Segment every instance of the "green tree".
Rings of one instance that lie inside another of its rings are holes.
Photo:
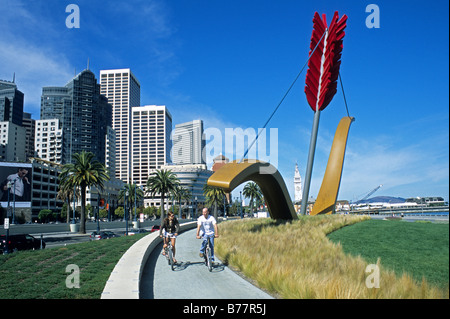
[[[100,209],[99,212],[99,217],[102,218],[106,218],[108,217],[108,213],[107,209]]]
[[[129,208],[134,207],[135,200],[135,196],[136,198],[136,204],[137,204],[143,199],[144,195],[144,193],[142,189],[135,184],[127,184],[120,190],[118,199],[122,202],[125,202],[125,197],[127,197],[127,209],[128,211],[132,210]],[[132,213],[128,215],[129,219],[131,220]],[[128,196],[125,196],[127,192],[128,192]]]
[[[114,215],[118,217],[123,218],[124,216],[124,207],[120,206],[121,207],[116,208],[114,212]]]
[[[86,201],[86,191],[87,187],[95,187],[103,191],[105,181],[110,180],[105,167],[106,166],[94,159],[94,153],[82,151],[81,153],[77,153],[72,155],[73,162],[64,165],[60,175],[60,180],[64,187],[69,187],[73,188],[74,186],[80,189],[81,195],[81,202],[80,233],[86,233],[85,221],[86,221],[85,215]]]
[[[263,196],[262,192],[260,188],[257,184],[253,182],[249,182],[244,186],[242,194],[246,197],[251,199],[250,200],[249,207],[251,212],[253,213],[253,205],[255,201],[258,202],[262,201]]]
[[[42,221],[48,222],[51,219],[52,215],[52,211],[48,209],[41,209],[38,214],[38,218]]]
[[[224,190],[220,188],[210,186],[206,184],[203,188],[203,192],[206,198],[206,204],[209,206],[214,206],[214,218],[218,219],[217,218],[217,207],[223,206],[223,202],[225,194]]]
[[[156,170],[148,179],[146,185],[147,189],[147,193],[153,196],[160,194],[161,198],[161,217],[162,221],[165,218],[164,207],[165,196],[169,193],[174,191],[177,186],[179,185],[179,181],[175,174],[171,171],[162,169],[163,170]]]

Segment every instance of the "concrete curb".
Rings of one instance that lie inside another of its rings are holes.
[[[107,282],[101,295],[101,299],[139,299],[140,295],[140,282],[143,269],[151,253],[162,240],[159,236],[159,232],[154,232],[144,237],[131,246],[123,255],[114,268]],[[180,233],[182,232],[196,227],[197,223],[196,221],[180,225]]]

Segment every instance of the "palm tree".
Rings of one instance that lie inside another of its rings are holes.
[[[125,195],[127,191],[128,193],[127,202],[127,206],[128,208],[133,207],[133,206],[135,202],[135,196],[136,198],[136,202],[140,202],[144,196],[144,193],[142,189],[135,184],[131,184],[126,184],[120,191],[118,197],[119,201],[123,199],[125,202]],[[129,214],[129,219],[131,219],[131,214]]]
[[[249,205],[251,209],[251,210],[253,214],[253,203],[255,199],[257,202],[262,200],[263,196],[263,195],[260,188],[257,184],[253,182],[249,182],[244,186],[243,191],[243,195],[248,198],[250,198],[250,202]]]
[[[147,193],[153,196],[160,193],[161,199],[161,220],[163,220],[165,216],[164,215],[164,203],[165,197],[169,192],[173,192],[178,185],[179,185],[179,181],[176,175],[172,171],[163,169],[161,170],[156,170],[148,179],[146,185],[147,189]]]
[[[86,233],[85,221],[86,191],[87,187],[95,187],[103,191],[105,181],[110,180],[105,167],[106,166],[94,159],[94,154],[91,152],[82,151],[81,153],[76,153],[72,155],[73,163],[68,163],[63,166],[60,176],[60,180],[64,187],[79,187],[81,194],[81,208],[80,231],[82,234]]]
[[[191,197],[191,194],[189,190],[181,185],[182,184],[179,184],[172,193],[172,194],[175,199],[179,201],[179,218],[181,218],[181,209],[182,209],[181,205],[181,201],[189,201]]]
[[[67,213],[67,223],[71,222],[70,221],[70,216],[74,216],[70,212],[72,208],[71,209],[71,201],[73,200],[74,196],[77,196],[77,194],[74,194],[74,188],[67,184],[60,183],[59,188],[58,194],[57,195],[57,199],[61,199],[63,201],[67,201],[68,208]]]
[[[224,199],[225,193],[223,189],[215,187],[210,186],[206,184],[203,188],[203,192],[206,198],[206,204],[210,206],[214,206],[214,218],[217,219],[217,206],[222,204]]]

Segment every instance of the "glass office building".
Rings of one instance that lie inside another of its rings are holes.
[[[22,126],[23,113],[24,97],[23,93],[17,89],[17,85],[13,82],[6,81],[4,80],[0,80],[0,121],[7,121],[17,125]]]
[[[92,152],[100,163],[105,163],[107,146],[106,145],[106,137],[108,133],[108,127],[112,127],[112,107],[108,102],[106,97],[100,94],[100,86],[97,82],[94,73],[87,69],[78,74],[63,87],[44,87],[42,92],[41,101],[41,120],[53,119],[57,119],[62,123],[63,133],[62,158],[62,164],[68,163],[72,161],[72,155],[81,151]]]

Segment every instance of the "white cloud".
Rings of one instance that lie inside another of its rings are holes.
[[[360,196],[374,188],[379,184],[383,184],[383,188],[378,192],[381,194],[406,197],[431,195],[448,197],[448,194],[434,193],[439,191],[435,184],[444,183],[448,184],[449,177],[448,160],[448,154],[442,158],[442,154],[445,149],[435,148],[429,146],[426,140],[419,141],[415,144],[394,148],[387,144],[379,143],[381,140],[366,141],[358,139],[357,143],[348,146],[345,161],[341,187],[341,198],[351,199],[356,196]],[[427,194],[423,192],[431,192]]]
[[[31,44],[6,42],[0,41],[0,70],[2,70],[0,77],[11,80],[14,72],[16,76],[16,81],[19,90],[25,94],[24,110],[34,113],[34,118],[38,118],[40,107],[40,98],[43,86],[63,86],[70,80],[73,75],[70,65],[64,55],[47,50],[43,48],[37,47]]]
[[[18,89],[24,93],[24,111],[33,113],[33,118],[39,118],[40,106],[40,98],[43,86],[61,86],[66,84],[73,75],[73,68],[64,54],[60,52],[58,46],[53,46],[43,41],[40,35],[54,33],[51,23],[32,10],[38,10],[38,4],[26,4],[20,1],[14,1],[0,0],[0,8],[4,8],[0,25],[2,32],[0,40],[0,79],[12,80],[14,72]]]

